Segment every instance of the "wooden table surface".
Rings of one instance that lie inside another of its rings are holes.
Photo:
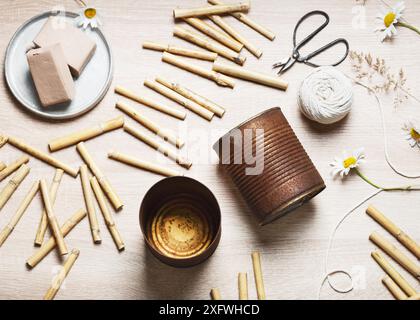
[[[211,287],[219,287],[224,298],[237,299],[237,272],[248,272],[251,299],[256,297],[250,254],[252,250],[261,250],[266,291],[268,299],[316,299],[324,271],[324,263],[329,235],[343,214],[374,190],[354,174],[343,181],[331,179],[329,162],[345,148],[366,147],[367,160],[362,169],[364,173],[383,186],[417,183],[397,176],[386,164],[378,109],[373,96],[356,86],[352,114],[339,124],[328,127],[313,124],[302,117],[297,107],[296,95],[299,84],[312,68],[298,64],[283,77],[290,83],[289,91],[285,92],[238,80],[235,90],[221,88],[209,81],[162,63],[159,52],[141,50],[141,42],[147,40],[189,45],[171,36],[173,26],[172,9],[178,5],[186,7],[205,4],[199,0],[177,1],[173,0],[143,1],[124,0],[114,1],[96,0],[96,5],[103,21],[103,30],[112,47],[115,61],[114,85],[120,84],[149,95],[178,109],[183,109],[141,85],[144,80],[160,75],[180,82],[225,106],[227,111],[225,116],[209,123],[190,112],[183,123],[141,105],[131,103],[152,119],[183,134],[187,140],[185,151],[195,164],[187,174],[201,181],[213,191],[222,208],[222,239],[214,255],[204,263],[191,269],[173,269],[156,260],[145,246],[138,222],[138,213],[141,200],[148,189],[162,177],[107,160],[107,152],[112,149],[138,156],[150,161],[161,160],[153,150],[120,130],[102,136],[87,142],[87,146],[125,203],[124,211],[114,215],[127,249],[119,254],[100,216],[103,244],[92,244],[87,218],[67,238],[68,247],[81,249],[80,256],[56,299],[208,299]],[[305,206],[265,227],[260,228],[226,175],[218,170],[216,157],[210,148],[216,139],[235,125],[268,108],[280,106],[326,182],[327,189]],[[382,44],[374,33],[374,18],[380,7],[379,1],[368,0],[362,16],[361,25],[357,23],[357,2],[350,0],[279,1],[275,0],[253,0],[250,16],[275,32],[277,36],[273,43],[232,18],[227,20],[265,52],[259,61],[245,50],[247,67],[270,73],[272,64],[290,53],[292,32],[296,22],[306,12],[317,9],[327,10],[331,17],[331,24],[307,49],[340,37],[348,38],[353,50],[361,50],[383,57],[396,72],[402,66],[406,71],[412,93],[419,93],[420,85],[416,78],[420,72],[418,56],[420,37],[411,31],[400,29],[396,40]],[[41,201],[38,195],[12,234],[0,250],[0,299],[38,299],[43,297],[60,265],[60,257],[54,251],[33,270],[26,269],[25,261],[35,250],[33,241],[40,216]],[[367,240],[370,233],[377,229],[388,238],[392,238],[365,214],[364,204],[339,229],[331,251],[329,269],[348,269],[354,276],[357,288],[347,295],[335,293],[326,285],[321,292],[321,299],[392,299],[380,280],[384,274],[369,255],[375,246]],[[28,143],[45,151],[50,139],[96,124],[121,114],[113,107],[119,98],[111,88],[104,100],[91,112],[73,121],[52,123],[30,115],[13,99],[2,76],[0,82],[0,132],[22,138]],[[402,136],[401,125],[406,118],[420,116],[420,105],[412,99],[396,109],[392,106],[392,95],[383,95],[391,158],[401,168],[413,174],[420,171],[418,148],[412,150]],[[5,0],[0,2],[0,49],[2,61],[8,41],[20,24],[37,14],[61,6],[69,10],[79,10],[74,1],[30,0]],[[415,193],[383,193],[371,201],[408,233],[420,242],[419,195]],[[13,214],[32,183],[40,178],[51,179],[55,169],[35,159],[30,160],[31,173],[0,213],[0,227],[4,226]],[[60,188],[55,208],[61,222],[84,205],[79,180],[65,175]],[[81,159],[73,147],[53,154],[74,167],[81,165]],[[420,21],[420,4],[416,0],[407,0],[407,21]],[[0,161],[11,162],[22,153],[7,144],[0,151]],[[420,291],[419,283],[397,265],[399,271]],[[345,72],[350,73],[350,65],[347,61],[339,67]],[[335,51],[325,55],[325,61],[335,58]],[[346,287],[345,278],[334,280]]]

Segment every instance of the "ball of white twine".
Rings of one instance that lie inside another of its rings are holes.
[[[306,78],[302,83],[298,93],[298,102],[301,112],[308,118],[322,124],[331,124],[340,121],[350,112],[353,100],[353,90],[351,80],[334,67],[327,66],[317,68],[310,74]]]

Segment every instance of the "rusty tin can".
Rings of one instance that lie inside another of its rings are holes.
[[[271,108],[241,124],[219,139],[213,147],[220,159],[220,164],[232,179],[239,192],[258,219],[261,226],[267,224],[297,208],[321,192],[325,187],[324,181],[313,164],[282,112],[280,108]]]
[[[147,246],[158,259],[167,264],[176,267],[191,267],[204,261],[212,255],[218,246],[221,235],[221,214],[219,204],[211,191],[206,186],[191,178],[179,176],[163,179],[154,185],[146,194],[141,204],[140,211],[140,224]]]

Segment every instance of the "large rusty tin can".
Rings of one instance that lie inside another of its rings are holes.
[[[219,243],[221,235],[221,214],[219,205],[213,194],[206,186],[191,178],[178,176],[163,179],[154,185],[146,194],[141,204],[140,211],[140,225],[147,245],[151,251],[158,259],[167,264],[176,267],[189,267],[201,263],[213,254]]]
[[[323,190],[325,185],[323,180],[284,116],[280,108],[272,108],[248,120],[230,131],[216,142],[213,147],[220,159],[220,164],[228,174],[244,199],[253,212],[257,217],[260,224],[264,225],[269,223],[300,206]]]

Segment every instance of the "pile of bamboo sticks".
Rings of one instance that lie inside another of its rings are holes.
[[[371,253],[372,257],[385,272],[387,274],[382,278],[382,282],[394,297],[399,300],[420,300],[420,294],[410,284],[392,265],[382,254],[378,249]],[[370,235],[369,239],[384,252],[414,277],[418,281],[420,281],[420,266],[401,251],[388,240],[376,231]],[[366,213],[382,226],[383,228],[395,238],[410,252],[418,259],[420,259],[420,246],[410,237],[381,212],[372,205],[367,208]]]
[[[234,88],[235,82],[231,77],[250,81],[286,91],[289,84],[277,77],[242,68],[247,58],[241,53],[244,48],[259,59],[263,53],[260,49],[227,22],[221,15],[230,15],[270,40],[275,40],[275,34],[249,17],[245,12],[250,9],[250,1],[233,4],[227,4],[220,0],[207,0],[210,5],[197,8],[185,9],[177,8],[172,11],[176,20],[185,22],[195,30],[188,29],[176,24],[172,35],[202,48],[207,51],[186,48],[150,41],[143,42],[143,48],[163,52],[162,61],[210,80],[223,87]],[[192,58],[212,62],[212,69],[206,69],[177,56]],[[219,62],[219,56],[237,64],[235,65]]]
[[[265,300],[266,298],[265,290],[262,271],[261,260],[261,254],[257,251],[253,251],[251,255],[253,265],[253,269],[258,300]],[[239,300],[249,300],[248,285],[248,278],[247,273],[241,272],[238,275],[238,296]],[[223,300],[222,296],[218,288],[212,288],[210,292],[210,296],[212,300]]]

